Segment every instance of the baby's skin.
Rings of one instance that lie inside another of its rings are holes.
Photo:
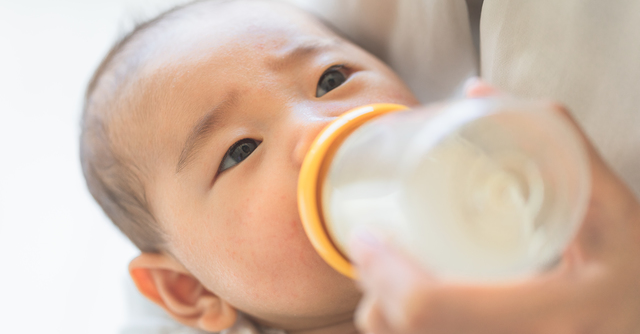
[[[181,323],[213,332],[231,327],[239,311],[260,324],[294,333],[356,333],[353,315],[361,295],[354,282],[334,271],[317,255],[304,233],[297,210],[296,191],[299,169],[310,144],[324,126],[351,108],[369,103],[386,102],[415,106],[418,102],[406,86],[387,66],[370,54],[332,32],[310,15],[283,4],[259,1],[237,1],[225,3],[197,3],[174,13],[159,26],[151,45],[132,54],[144,63],[128,86],[124,106],[109,122],[121,138],[127,138],[127,149],[136,153],[147,174],[145,193],[151,212],[167,238],[166,251],[159,254],[143,253],[130,263],[130,272],[140,291]]]

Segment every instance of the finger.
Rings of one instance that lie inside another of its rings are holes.
[[[377,237],[365,230],[355,232],[349,246],[351,259],[356,266],[358,272],[359,284],[366,290],[375,290],[378,296],[385,300],[394,300],[394,302],[401,302],[400,298],[404,298],[404,294],[410,289],[414,289],[420,285],[428,284],[430,275],[421,265],[405,254],[401,254],[398,250],[383,242]]]
[[[420,332],[431,322],[429,317],[437,317],[437,312],[426,312],[422,310],[428,310],[431,300],[429,293],[433,286],[438,284],[425,269],[422,265],[365,231],[358,231],[351,241],[350,248],[353,261],[358,271],[359,283],[364,290],[366,295],[376,296],[378,310],[383,313],[387,326],[393,329],[395,333],[407,333]]]
[[[498,89],[477,77],[472,77],[466,80],[464,85],[464,89],[466,97],[470,98],[474,98],[494,96],[499,96],[504,94],[498,90]]]
[[[378,299],[372,294],[365,294],[356,311],[355,318],[356,327],[363,333],[382,334],[389,334],[393,333],[400,334],[390,329],[385,319],[385,317],[378,304]]]
[[[609,183],[612,181],[618,186],[623,184],[617,176],[604,160],[596,147],[595,147],[579,124],[567,108],[560,104],[556,103],[551,103],[555,111],[563,118],[570,123],[580,137],[581,143],[587,152],[591,164],[592,172],[597,173],[597,175],[601,174],[607,178],[604,182],[598,182],[597,186],[603,186],[599,183]],[[600,179],[595,181],[601,181]]]
[[[359,271],[361,283],[366,293],[378,296],[378,307],[383,314],[388,326],[402,333],[411,333],[419,328],[437,333],[475,332],[482,333],[522,332],[523,324],[532,329],[531,333],[543,333],[547,330],[556,329],[556,319],[564,314],[562,325],[570,327],[580,322],[575,316],[583,314],[577,311],[584,305],[589,305],[589,282],[575,266],[560,266],[556,269],[537,277],[521,281],[491,285],[474,285],[437,281],[404,255],[369,238],[360,236],[352,241],[353,259]],[[598,279],[592,272],[591,281]]]
[[[567,109],[560,105],[554,104],[555,110],[572,125],[579,135],[583,146],[588,153],[591,175],[591,197],[584,221],[579,231],[576,241],[587,257],[591,258],[601,256],[605,250],[613,250],[631,235],[640,233],[637,227],[633,232],[633,226],[628,223],[640,216],[640,205],[632,192],[608,165],[601,156],[596,148],[591,142]]]

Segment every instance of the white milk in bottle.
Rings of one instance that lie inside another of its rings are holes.
[[[569,123],[550,106],[545,104],[493,98],[467,100],[425,109],[381,113],[364,121],[347,114],[346,128],[334,125],[326,130],[334,135],[319,161],[314,183],[315,198],[312,202],[320,225],[314,232],[307,225],[305,200],[301,197],[301,214],[307,233],[326,234],[325,246],[310,236],[316,248],[328,247],[334,250],[319,249],[320,254],[331,264],[345,274],[354,275],[348,267],[348,242],[354,230],[364,228],[382,236],[423,263],[426,269],[441,278],[477,281],[503,280],[531,274],[549,267],[556,261],[575,233],[584,214],[590,189],[588,160],[578,135]],[[308,184],[307,176],[303,165],[300,185]],[[342,257],[341,264],[335,265],[335,257]],[[369,115],[361,109],[354,114]],[[363,107],[376,111],[375,105]]]

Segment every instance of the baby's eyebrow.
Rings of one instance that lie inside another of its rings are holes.
[[[176,167],[176,173],[178,173],[185,169],[194,158],[203,145],[205,141],[210,135],[216,127],[219,122],[220,116],[225,113],[235,105],[237,101],[237,94],[232,92],[221,102],[214,107],[195,124],[186,140],[180,155]]]
[[[303,42],[286,49],[276,57],[270,60],[268,64],[271,68],[277,71],[282,70],[282,69],[306,58],[317,54],[323,51],[335,49],[342,42],[336,38],[326,38],[324,39]]]

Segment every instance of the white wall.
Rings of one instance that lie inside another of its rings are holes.
[[[125,316],[122,284],[126,281],[126,264],[136,253],[135,249],[109,222],[86,190],[81,172],[78,155],[79,122],[83,91],[93,71],[116,38],[137,19],[147,18],[181,0],[105,0],[95,1],[0,0],[0,333],[116,333]]]

